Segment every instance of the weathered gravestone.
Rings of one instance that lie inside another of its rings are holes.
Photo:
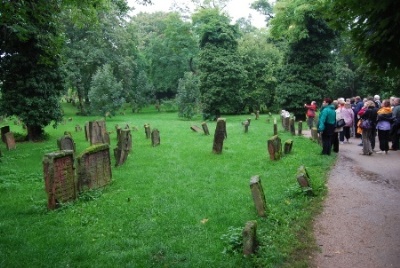
[[[251,177],[250,183],[250,187],[253,199],[257,212],[259,216],[263,217],[267,216],[267,206],[265,197],[263,189],[261,183],[261,181],[258,175],[254,175],[256,176]]]
[[[49,209],[53,209],[58,208],[59,204],[64,203],[75,200],[77,195],[76,192],[76,182],[74,169],[74,158],[73,156],[74,152],[69,150],[65,150],[46,154],[43,159],[43,166],[45,186],[45,190],[47,194],[48,199],[48,203],[47,205]]]
[[[7,149],[10,150],[16,149],[16,145],[14,136],[12,132],[7,132],[9,133],[5,133],[5,141]]]
[[[222,152],[223,146],[223,142],[226,137],[227,139],[226,122],[224,118],[218,118],[215,132],[214,136],[213,147],[213,153],[217,154],[221,154]]]
[[[242,232],[243,246],[243,252],[244,256],[249,256],[247,255],[255,254],[258,244],[257,239],[257,222],[255,221],[248,221],[245,226]]]
[[[151,137],[151,129],[149,124],[145,124],[144,127],[145,131],[146,139],[150,139]]]
[[[285,140],[284,147],[284,154],[288,154],[291,153],[293,144],[293,140],[287,140],[286,142]]]
[[[70,135],[64,135],[64,136],[58,139],[57,141],[57,145],[60,151],[61,150],[72,150],[74,152],[76,151],[76,147],[75,143]]]
[[[110,144],[110,139],[106,129],[106,124],[104,120],[99,120],[101,121],[91,121],[89,122],[88,133],[90,144],[90,145],[101,144]]]
[[[276,135],[274,136],[268,140],[267,145],[268,143],[268,150],[270,157],[271,160],[277,160],[281,159],[282,154],[282,150],[281,139],[277,136],[279,135]]]
[[[10,132],[10,127],[8,126],[5,126],[1,127],[1,140],[5,143],[6,141],[5,134],[9,132]]]
[[[294,118],[290,118],[289,121],[289,129],[292,135],[296,135],[295,130],[295,120]]]
[[[248,133],[248,128],[250,124],[251,123],[247,120],[243,122],[242,123],[243,127],[244,125],[244,132],[247,133]]]
[[[274,120],[273,131],[274,135],[278,135],[278,130],[276,118],[274,118]]]
[[[153,131],[151,133],[152,146],[154,147],[160,145],[160,134],[158,129],[153,129]]]
[[[297,171],[297,180],[302,189],[309,194],[312,194],[312,190],[311,186],[309,182],[309,176],[307,171],[305,167],[304,166],[300,166]]]
[[[131,133],[129,129],[123,129],[125,130],[120,130],[118,137],[117,149],[116,147],[114,150],[114,155],[116,159],[116,163],[115,166],[119,166],[125,163],[126,160],[132,148],[132,138]]]
[[[302,123],[304,122],[300,121],[298,123],[298,136],[302,136],[302,131],[303,125],[302,127],[303,124]]]
[[[189,128],[195,132],[201,132],[201,131],[200,127],[196,126],[197,125],[193,125]]]
[[[109,144],[97,144],[99,145],[94,145],[85,150],[77,159],[77,181],[78,191],[81,192],[85,191],[87,189],[95,189],[103,187],[110,183],[112,178],[111,168],[111,164],[109,148]]]
[[[76,125],[75,128],[75,132],[79,132],[83,130],[82,129],[80,125]]]
[[[258,111],[257,109],[256,114],[255,120],[258,120],[259,119],[260,111]]]
[[[205,135],[210,135],[208,127],[206,122],[203,122],[202,124],[202,128]]]

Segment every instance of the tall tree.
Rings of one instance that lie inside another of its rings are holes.
[[[60,69],[60,51],[62,42],[57,22],[60,6],[58,1],[2,1],[0,8],[0,35],[0,75],[2,96],[0,100],[0,110],[2,114],[18,116],[27,128],[29,140],[39,140],[43,133],[43,128],[52,122],[56,123],[62,120],[62,114],[59,102],[59,98],[64,90],[63,86],[62,73]]]

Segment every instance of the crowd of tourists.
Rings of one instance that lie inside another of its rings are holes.
[[[317,109],[317,104],[313,100],[310,105],[305,104],[307,119],[307,125],[311,128],[316,127],[322,141],[322,154],[326,155],[330,155],[332,150],[337,153],[339,149],[340,144],[350,143],[351,138],[359,139],[360,143],[357,145],[362,146],[362,150],[361,154],[370,156],[375,153],[380,154],[388,154],[389,150],[399,151],[400,129],[400,98],[394,97],[381,100],[379,95],[362,99],[360,96],[345,99],[341,98],[334,100],[330,98],[324,98],[320,111],[318,121],[315,120]],[[379,149],[376,150],[376,137],[378,137],[379,145]]]

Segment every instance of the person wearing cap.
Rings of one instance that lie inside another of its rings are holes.
[[[324,98],[319,118],[318,127],[318,133],[320,133],[321,134],[322,144],[323,149],[321,154],[324,155],[329,155],[331,154],[332,142],[332,137],[334,133],[336,121],[336,115],[335,108],[332,104],[332,99],[330,98]]]

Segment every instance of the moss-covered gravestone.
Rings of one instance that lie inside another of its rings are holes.
[[[208,127],[206,122],[203,122],[202,124],[202,128],[205,135],[210,135]]]
[[[65,150],[46,154],[43,159],[43,166],[45,186],[45,190],[47,194],[48,199],[48,203],[47,205],[49,209],[53,209],[58,208],[59,204],[69,202],[75,200],[77,195],[76,190],[76,183],[73,150]]]
[[[275,135],[267,141],[268,146],[268,150],[270,157],[271,160],[277,160],[281,159],[282,154],[282,150],[281,139],[277,136],[279,135]]]
[[[152,146],[154,147],[160,145],[160,133],[158,129],[153,129],[153,131],[151,133]]]
[[[118,139],[117,148],[114,149],[114,154],[116,161],[116,162],[115,166],[119,166],[125,163],[126,160],[132,148],[132,138],[131,133],[129,129],[125,129],[121,130],[121,128],[118,135]]]
[[[215,132],[214,136],[213,149],[213,153],[217,154],[221,154],[222,152],[224,139],[227,137],[226,126],[226,122],[224,118],[218,118]]]
[[[78,191],[81,192],[85,191],[87,189],[95,189],[103,187],[110,183],[112,178],[111,167],[110,153],[108,144],[99,144],[91,146],[84,151],[77,159],[77,169]]]
[[[259,216],[263,217],[267,216],[267,206],[265,197],[262,185],[261,186],[261,181],[258,175],[251,177],[250,183],[250,187],[253,199],[257,212]]]

